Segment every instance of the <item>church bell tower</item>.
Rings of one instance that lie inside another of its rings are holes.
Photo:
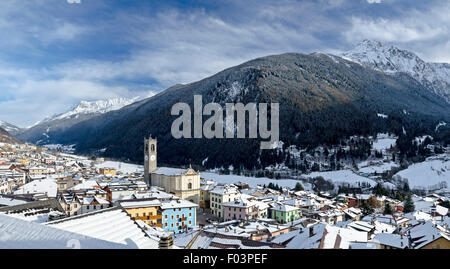
[[[150,138],[144,138],[144,179],[147,184],[150,185],[151,173],[157,169],[157,138],[153,139],[150,134]]]

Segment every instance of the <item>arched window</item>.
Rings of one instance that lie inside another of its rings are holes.
[[[153,143],[151,146],[151,150],[152,152],[155,151],[155,145]]]
[[[192,189],[192,183],[188,183],[188,189]]]

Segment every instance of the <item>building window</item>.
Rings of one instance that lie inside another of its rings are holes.
[[[188,189],[192,189],[192,183],[188,183]]]
[[[139,213],[136,213],[136,217],[140,216],[139,215]]]

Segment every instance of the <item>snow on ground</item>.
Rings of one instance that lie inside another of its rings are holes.
[[[419,145],[423,143],[427,137],[431,139],[432,141],[433,139],[434,138],[429,135],[423,135],[425,136],[416,137],[415,140],[417,143]]]
[[[377,139],[373,142],[373,149],[377,150],[384,150],[388,149],[392,146],[395,146],[395,144],[397,137],[393,136],[388,136],[390,135],[382,133],[377,135]]]
[[[399,172],[394,175],[394,178],[403,179],[407,179],[409,184],[410,188],[427,189],[438,189],[440,184],[445,182],[446,186],[450,186],[450,160],[446,159],[447,160],[429,160],[419,163],[414,164],[410,166],[406,169]]]
[[[277,184],[282,187],[286,187],[291,189],[294,188],[297,183],[301,183],[304,188],[308,190],[309,185],[301,181],[292,179],[271,179],[263,177],[259,178],[254,177],[250,177],[235,175],[220,175],[215,173],[207,172],[201,172],[201,178],[202,178],[224,184],[231,184],[239,182],[247,183],[251,187],[255,188],[259,185],[261,186],[266,185],[267,187],[270,183]]]
[[[130,173],[141,172],[145,171],[143,165],[139,165],[126,163],[114,161],[106,161],[98,165],[97,163],[95,166],[97,168],[113,168],[125,174]]]
[[[50,150],[56,150],[62,152],[70,153],[74,153],[75,152],[75,148],[76,144],[69,145],[55,144],[47,144],[42,146]]]
[[[382,173],[385,171],[389,171],[394,167],[398,167],[398,165],[394,162],[387,162],[389,163],[382,162],[381,164],[377,163],[370,165],[370,162],[366,161],[365,161],[358,164],[359,172],[370,174],[377,173]]]
[[[348,185],[358,187],[358,182],[362,183],[364,182],[369,185],[374,187],[377,183],[373,180],[362,176],[360,176],[354,173],[350,170],[337,170],[339,171],[317,172],[313,172],[307,175],[304,176],[308,178],[321,177],[322,177],[327,180],[331,181],[333,184],[340,185]]]
[[[441,126],[446,126],[447,123],[445,122],[438,122],[440,123],[436,126],[435,131],[436,133]]]

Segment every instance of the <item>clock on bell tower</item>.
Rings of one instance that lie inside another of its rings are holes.
[[[146,183],[150,185],[150,183],[151,173],[157,169],[157,138],[153,139],[150,134],[150,136],[148,139],[144,138],[144,160],[145,158],[144,165],[144,179]]]

